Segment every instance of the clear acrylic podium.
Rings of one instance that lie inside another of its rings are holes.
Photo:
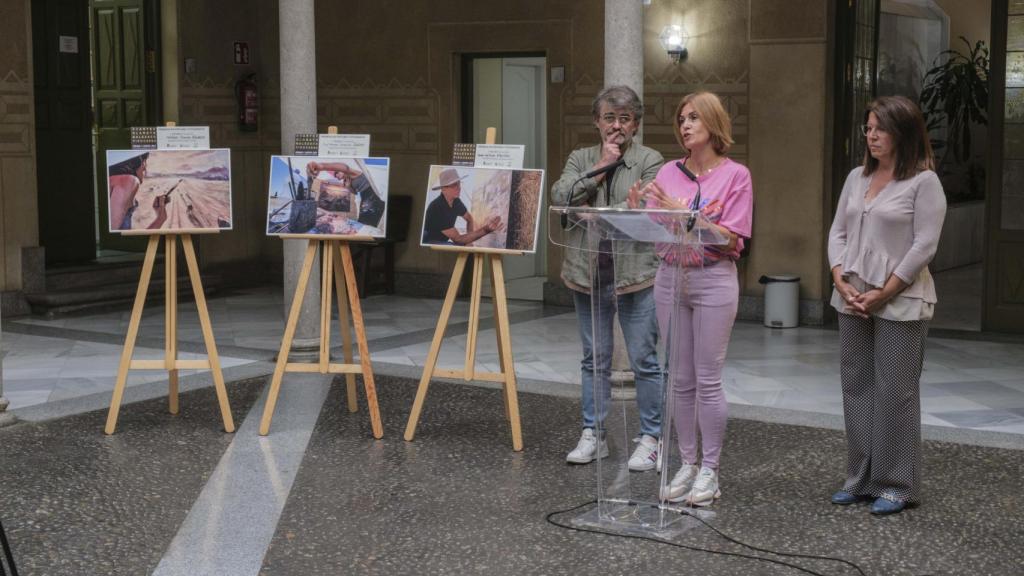
[[[595,328],[610,319],[601,315],[615,314],[616,298],[612,298],[611,312],[592,297],[595,415],[607,413],[602,424],[610,455],[593,463],[596,475],[597,507],[571,520],[575,524],[614,532],[650,535],[662,538],[675,536],[699,524],[693,517],[708,519],[715,517],[713,511],[686,507],[685,502],[674,503],[661,499],[681,462],[674,428],[671,386],[678,367],[678,352],[670,345],[679,327],[670,321],[669,335],[659,334],[660,361],[667,372],[662,392],[661,437],[658,448],[658,464],[652,472],[630,472],[627,462],[636,445],[634,440],[640,433],[634,389],[611,381],[611,399],[609,405],[601,392],[600,365],[611,360],[600,355],[613,347],[600,343],[601,331]],[[697,211],[595,207],[550,207],[549,240],[565,249],[583,251],[589,259],[592,294],[599,293],[602,286],[615,281],[615,275],[598,273],[599,262],[627,258],[651,258],[656,251],[678,263],[689,261],[701,267],[705,245],[726,245],[728,237]],[[677,273],[673,288],[673,309],[678,309],[681,295],[687,290],[687,274]]]

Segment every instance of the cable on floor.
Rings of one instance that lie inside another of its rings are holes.
[[[568,509],[558,510],[548,513],[545,518],[548,523],[561,528],[582,532],[587,532],[633,539],[646,540],[692,551],[741,558],[770,563],[794,569],[815,576],[829,576],[824,574],[796,564],[775,559],[755,555],[691,546],[650,536],[624,534],[601,530],[570,525],[556,521],[554,517],[581,509],[586,506],[597,504],[597,500],[591,500]],[[855,563],[841,558],[797,553],[781,552],[754,546],[743,542],[726,534],[703,519],[683,509],[682,514],[694,518],[727,541],[755,551],[786,557],[820,560],[843,563],[856,569],[862,576],[866,576],[865,572]]]

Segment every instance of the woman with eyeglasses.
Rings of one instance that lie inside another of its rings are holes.
[[[843,487],[830,498],[833,503],[841,506],[872,499],[871,514],[881,515],[897,513],[918,500],[920,487],[920,406],[919,385],[928,319],[932,319],[936,296],[934,283],[927,266],[935,254],[946,209],[944,192],[934,167],[932,151],[923,116],[916,104],[902,96],[879,97],[868,105],[862,130],[868,142],[862,166],[853,169],[845,181],[829,236],[828,255],[835,287],[830,304],[839,312],[842,387],[847,444],[847,477]]]
[[[718,97],[714,93],[700,92],[684,96],[676,110],[676,137],[686,155],[678,161],[664,164],[651,184],[630,189],[630,206],[665,209],[697,210],[729,240],[726,245],[709,245],[697,250],[666,244],[656,246],[661,262],[655,279],[654,294],[660,331],[667,339],[671,325],[677,325],[668,343],[674,358],[669,399],[683,465],[661,495],[662,500],[707,506],[720,496],[718,468],[727,422],[727,403],[722,384],[722,371],[738,306],[739,292],[736,262],[751,232],[753,204],[752,184],[749,169],[725,156],[732,143],[731,121]],[[680,302],[675,302],[675,283],[680,285]],[[700,438],[700,458],[698,454],[698,431]]]

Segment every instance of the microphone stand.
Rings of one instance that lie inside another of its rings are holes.
[[[697,184],[697,192],[690,206],[690,210],[694,212],[699,209],[701,198],[701,185],[698,177],[685,166],[682,161],[676,161],[675,165],[679,170],[683,172],[686,177]],[[697,214],[693,213],[688,219],[686,228],[687,232],[692,231],[696,221]]]
[[[572,196],[576,185],[586,179],[612,171],[625,164],[624,158],[620,158],[611,164],[592,170],[584,174],[571,184],[564,206],[565,209],[569,209]],[[561,227],[564,231],[568,226],[568,213],[563,213],[560,218]],[[610,181],[606,187],[610,187]],[[610,195],[610,188],[608,192]]]

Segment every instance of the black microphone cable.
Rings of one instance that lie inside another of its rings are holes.
[[[563,208],[567,210],[570,206],[571,199],[576,185],[584,180],[616,169],[625,164],[624,158],[620,158],[611,164],[595,169],[585,173],[573,182],[570,186]],[[563,212],[560,217],[560,223],[563,230],[568,229],[568,214]]]
[[[774,564],[794,569],[815,576],[829,576],[823,573],[792,563],[756,555],[705,548],[683,544],[651,536],[618,533],[596,529],[570,525],[554,520],[554,517],[578,510],[588,505],[597,504],[597,500],[590,500],[574,507],[562,510],[558,510],[548,513],[545,518],[548,523],[561,528],[582,532],[593,533],[632,539],[644,540],[692,551],[753,560]],[[867,574],[856,563],[840,558],[796,553],[780,552],[758,547],[748,544],[726,534],[698,516],[684,509],[679,513],[694,518],[727,541],[755,551],[786,557],[800,558],[838,562],[851,566],[862,576]]]

